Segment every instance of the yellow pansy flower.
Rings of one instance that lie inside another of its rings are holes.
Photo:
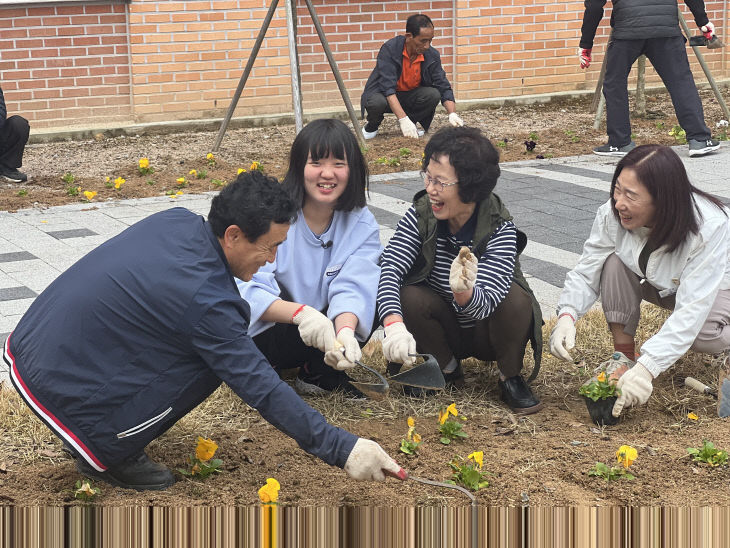
[[[84,195],[87,200],[90,201],[97,195],[97,192],[95,191],[84,191]]]
[[[183,184],[185,183],[185,179],[184,177],[180,177],[176,179],[176,182],[179,184]]]
[[[249,169],[253,171],[254,170],[258,170],[261,168],[261,164],[257,161],[253,161]]]
[[[597,380],[600,382],[605,382],[606,380],[606,376],[605,372],[602,372],[597,376]]]
[[[622,445],[616,453],[617,461],[622,464],[625,468],[629,468],[636,459],[638,454],[636,449],[630,446],[626,445]]]
[[[213,153],[211,152],[209,152],[206,157],[207,160],[210,161],[215,159],[215,157]]]
[[[198,436],[197,440],[197,444],[195,452],[198,459],[202,461],[206,461],[212,458],[217,450],[218,446],[213,440],[209,439],[205,439],[199,436]]]
[[[79,489],[76,490],[75,494],[82,494],[88,497],[93,497],[97,494],[91,486],[88,481],[84,481]]]
[[[117,177],[114,181],[114,188],[118,190],[126,181],[125,179],[120,176],[121,177]]]
[[[455,403],[451,403],[447,408],[446,411],[454,416],[458,416],[458,412]]]
[[[278,501],[278,493],[280,489],[280,484],[276,479],[272,478],[267,478],[266,485],[262,486],[258,491],[259,497],[262,503],[270,503]]]
[[[472,460],[478,465],[479,469],[481,469],[483,465],[483,451],[477,451],[470,453],[467,458]]]
[[[698,415],[693,412],[691,412],[687,414],[688,419],[693,420],[698,420]]]
[[[420,443],[421,442],[421,438],[420,434],[416,433],[413,433],[412,440],[412,441],[416,443]]]
[[[141,169],[145,169],[149,168],[150,163],[148,158],[144,157],[146,158],[140,158],[139,161],[139,166]]]
[[[105,182],[109,183],[111,180],[112,179],[108,176],[105,177]]]
[[[415,426],[415,422],[414,418],[409,416],[407,419],[407,423],[410,428],[412,428]]]
[[[244,173],[247,171],[243,168],[238,168],[237,173],[237,175],[241,175],[239,174]]]
[[[191,169],[189,172],[189,174],[193,176],[197,176],[197,170],[195,169]]]

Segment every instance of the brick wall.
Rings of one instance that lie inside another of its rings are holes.
[[[0,83],[4,92],[9,113],[20,113],[34,122],[33,127],[62,126],[100,122],[124,122],[132,117],[126,14],[126,6],[122,4],[87,4],[21,5],[0,8]]]
[[[33,121],[34,128],[121,122],[145,122],[222,117],[227,109],[271,0],[132,0],[130,4],[102,0],[98,3],[24,4],[0,7],[0,77],[10,112],[21,113]],[[407,15],[420,11],[432,16],[437,30],[434,45],[439,49],[458,102],[594,88],[608,37],[610,3],[596,37],[592,69],[580,71],[576,56],[583,10],[583,0],[560,2],[550,0],[312,0],[357,111],[363,85],[371,71],[380,45],[387,39],[403,32]],[[236,111],[238,117],[291,112],[291,94],[284,0],[281,0]],[[344,108],[304,1],[298,0],[296,9],[304,110]],[[717,79],[727,76],[724,50],[703,51]],[[722,36],[727,23],[721,0],[706,2],[708,14]],[[646,67],[649,85],[661,83],[651,67]],[[696,60],[692,64],[698,83],[705,80]],[[690,12],[681,4],[693,32],[695,28]]]

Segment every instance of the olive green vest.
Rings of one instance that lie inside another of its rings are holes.
[[[417,224],[422,243],[421,254],[416,258],[412,267],[404,279],[404,285],[418,284],[427,278],[435,263],[437,232],[437,220],[433,214],[429,198],[425,190],[421,190],[414,197],[413,202],[417,216]],[[489,197],[478,204],[478,214],[472,249],[473,254],[479,258],[483,255],[491,236],[499,226],[513,218],[496,194],[491,193]],[[535,380],[540,368],[542,348],[542,330],[543,320],[540,306],[524,276],[520,267],[519,256],[526,246],[527,236],[517,229],[517,254],[514,270],[514,282],[528,292],[532,300],[533,322],[533,331],[530,339],[535,365],[528,382]]]

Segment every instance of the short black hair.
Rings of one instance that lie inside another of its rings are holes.
[[[424,14],[414,14],[409,16],[406,22],[406,33],[410,34],[414,37],[419,36],[421,28],[431,27],[432,29],[434,26],[432,20],[428,16]]]
[[[627,168],[633,169],[637,178],[650,194],[655,209],[653,226],[648,237],[657,247],[666,246],[667,252],[675,251],[690,235],[698,233],[700,214],[695,202],[695,196],[699,195],[709,200],[728,215],[719,199],[693,186],[690,182],[683,163],[675,151],[666,146],[655,144],[648,144],[635,147],[618,162],[613,176],[610,189],[611,203],[614,216],[618,219],[619,215],[614,197],[614,192],[617,180],[623,170]]]
[[[236,180],[225,186],[218,195],[213,198],[208,216],[208,221],[216,237],[222,238],[227,228],[232,225],[238,226],[249,241],[253,242],[270,230],[271,223],[293,223],[296,217],[296,205],[276,178],[267,176],[257,170],[241,173]]]
[[[487,198],[494,189],[500,174],[499,161],[499,154],[488,138],[478,128],[470,127],[444,127],[435,133],[426,145],[421,168],[425,171],[432,157],[436,159],[446,155],[457,174],[459,184],[457,186],[459,197],[463,203],[479,202]]]
[[[294,140],[290,152],[289,166],[282,185],[300,208],[304,205],[304,169],[310,156],[314,162],[331,155],[340,160],[346,160],[349,167],[349,177],[347,186],[335,205],[335,210],[350,211],[357,207],[365,207],[368,176],[367,164],[360,149],[359,144],[353,133],[342,121],[335,119],[317,119],[306,125]]]

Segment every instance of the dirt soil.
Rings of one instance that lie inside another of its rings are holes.
[[[94,140],[30,145],[26,148],[23,170],[29,174],[29,182],[22,184],[0,183],[0,210],[13,211],[23,208],[51,206],[85,201],[84,191],[97,192],[91,202],[162,195],[179,192],[196,193],[216,190],[227,181],[233,180],[239,168],[249,169],[252,162],[260,162],[267,173],[280,178],[286,171],[290,146],[295,134],[293,126],[271,127],[229,130],[215,156],[215,166],[210,166],[205,158],[218,135],[213,132],[187,133],[133,137],[110,137],[100,132]],[[588,112],[590,98],[530,105],[507,106],[461,112],[465,124],[481,128],[499,149],[502,161],[510,161],[589,154],[592,148],[606,142],[605,127],[593,130],[594,115]],[[367,142],[366,156],[372,174],[420,169],[420,160],[427,137],[417,140],[402,137],[394,117],[388,116],[384,122],[377,137]],[[647,117],[632,119],[636,143],[680,144],[669,132],[677,123],[671,103],[666,93],[647,96]],[[715,124],[723,118],[719,105],[710,90],[701,91],[707,125],[716,133]],[[144,157],[149,159],[153,173],[144,175],[138,172],[138,160]],[[437,114],[432,127],[434,131],[448,122],[445,115]],[[114,182],[119,176],[126,180],[118,190],[114,186]],[[730,91],[724,88],[725,100],[730,102]],[[195,168],[199,177],[189,174]]]
[[[395,389],[385,401],[354,401],[335,396],[307,400],[334,424],[377,442],[413,475],[439,481],[450,479],[449,460],[481,449],[489,486],[475,493],[479,504],[505,506],[544,505],[724,506],[730,504],[730,466],[711,467],[691,461],[686,450],[708,440],[728,450],[728,419],[718,419],[713,399],[684,389],[681,382],[689,374],[714,387],[718,371],[706,355],[690,353],[656,381],[650,404],[627,412],[616,426],[598,427],[592,423],[577,388],[590,376],[590,367],[560,363],[545,351],[541,373],[533,386],[546,406],[538,413],[524,418],[512,414],[499,402],[495,365],[473,360],[466,361],[466,388],[427,398],[408,398]],[[204,481],[188,479],[177,473],[178,483],[164,492],[137,493],[95,482],[102,490],[94,504],[112,506],[135,505],[243,505],[257,503],[257,489],[271,476],[281,483],[280,503],[288,505],[341,506],[467,505],[470,500],[456,491],[389,479],[384,483],[357,482],[299,449],[293,441],[272,427],[224,386],[148,448],[149,455],[173,469],[184,468],[199,435],[216,440],[223,472]],[[33,180],[25,185],[3,185],[0,196],[2,210],[47,206],[78,201],[79,196],[69,196],[60,176],[70,171],[80,189],[98,191],[93,201],[156,195],[178,190],[176,179],[184,175],[190,183],[181,190],[186,193],[215,190],[213,179],[232,180],[238,168],[259,160],[269,174],[281,176],[286,169],[288,149],[294,134],[291,126],[230,131],[213,167],[206,167],[206,155],[216,135],[209,133],[126,138],[104,138],[92,141],[34,145],[26,152],[26,166]],[[10,389],[0,391],[0,505],[82,505],[74,496],[74,484],[81,477],[57,440]],[[463,113],[466,123],[482,127],[497,142],[507,140],[501,154],[504,161],[586,153],[606,140],[603,131],[593,131],[586,101],[497,108]],[[423,143],[398,137],[396,124],[388,120],[378,138],[370,142],[367,153],[372,173],[417,169]],[[592,367],[610,355],[612,350],[602,314],[591,313],[579,323],[577,361]],[[649,106],[662,117],[634,121],[637,143],[676,143],[668,131],[676,122],[666,96],[650,96]],[[616,466],[616,450],[625,443],[638,449],[638,458],[630,469],[637,479],[608,482],[587,474],[597,461]],[[455,401],[469,438],[445,446],[438,441],[438,411]],[[413,416],[424,441],[416,457],[398,452],[407,432],[406,417]],[[636,341],[641,342],[658,330],[665,315],[648,305]],[[703,93],[707,123],[713,127],[722,117],[711,95]],[[372,344],[366,362],[385,370],[378,343]],[[143,177],[135,172],[138,158],[148,157],[155,173]],[[106,176],[127,179],[118,192],[105,186]],[[378,163],[377,158],[402,158],[397,168]],[[190,180],[189,169],[207,170],[207,178]],[[535,151],[527,152],[523,144],[534,131]],[[412,151],[406,156],[398,150],[406,147]],[[546,340],[552,325],[543,327]],[[436,127],[446,122],[440,115]]]

